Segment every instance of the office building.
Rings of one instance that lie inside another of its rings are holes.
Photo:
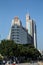
[[[17,43],[25,44],[30,43],[31,43],[31,38],[26,29],[23,27],[21,22],[18,17],[15,17],[12,21],[10,32],[8,36],[8,39],[13,40]]]
[[[37,43],[36,30],[36,26],[35,22],[31,19],[29,15],[27,13],[26,18],[26,28],[23,27],[20,19],[16,16],[12,21],[10,31],[7,39],[10,40],[14,40],[16,43],[21,44],[31,44],[35,46],[35,49],[37,47]]]
[[[37,39],[36,28],[36,22],[35,24],[34,20],[31,19],[28,13],[26,16],[26,28],[28,31],[28,35],[29,33],[31,37],[32,35],[33,41],[35,48],[37,47]]]

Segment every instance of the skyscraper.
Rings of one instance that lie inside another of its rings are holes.
[[[17,17],[16,17],[12,20],[11,29],[10,27],[10,32],[7,39],[13,40],[17,43],[22,44],[28,44],[26,43],[30,44],[31,42],[31,38],[26,29],[23,27],[21,22],[19,18]]]
[[[37,47],[37,40],[36,29],[36,25],[34,21],[34,20],[31,19],[28,13],[26,16],[26,29],[28,30],[28,34],[30,34],[32,36],[33,40],[32,44],[33,42],[34,44],[34,46]]]
[[[16,16],[12,21],[10,31],[7,39],[12,40],[13,40],[17,43],[22,44],[31,44],[35,46],[36,49],[37,45],[37,40],[36,27],[36,22],[35,24],[34,19],[33,21],[27,13],[26,18],[26,28],[23,27],[20,19]]]

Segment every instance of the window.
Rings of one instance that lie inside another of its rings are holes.
[[[16,41],[19,42],[19,40]]]
[[[14,26],[12,26],[12,29],[16,27]]]
[[[16,38],[19,39],[19,37]]]
[[[18,25],[17,28],[20,28]]]

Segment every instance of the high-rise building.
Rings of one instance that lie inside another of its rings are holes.
[[[26,28],[23,27],[20,19],[16,16],[12,21],[10,31],[7,39],[13,40],[17,43],[22,44],[28,44],[26,43],[34,45],[36,49],[37,45],[37,39],[36,35],[37,37],[36,32],[36,25],[34,21],[34,19],[33,21],[27,13],[26,18]]]
[[[36,49],[37,47],[37,32],[36,27],[36,23],[34,21],[34,45]]]
[[[31,37],[32,35],[33,41],[31,42],[33,42],[35,47],[37,47],[37,40],[36,29],[36,25],[34,21],[34,20],[31,19],[28,13],[26,16],[26,28],[28,31],[28,35],[29,33]]]
[[[26,29],[23,27],[21,22],[19,18],[17,17],[15,17],[12,21],[10,32],[8,38],[8,39],[13,40],[17,43],[24,44],[31,43],[31,37],[28,33]]]

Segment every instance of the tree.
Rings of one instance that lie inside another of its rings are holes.
[[[4,57],[0,54],[0,60],[3,60]]]
[[[13,56],[18,57],[25,57],[25,59],[31,58],[32,59],[37,59],[40,55],[41,57],[41,55],[37,49],[35,49],[33,45],[25,44],[17,44],[12,40],[2,40],[0,46],[0,54],[4,55],[2,56],[7,56],[8,58]]]

